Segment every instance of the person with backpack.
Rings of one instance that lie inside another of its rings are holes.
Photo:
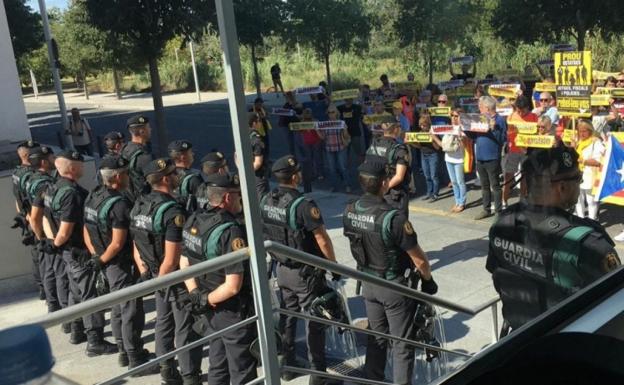
[[[148,118],[143,115],[135,115],[127,120],[127,127],[132,139],[121,148],[121,156],[128,161],[128,169],[130,181],[126,194],[133,203],[141,194],[149,193],[149,186],[146,182],[143,172],[143,168],[152,160],[152,156],[148,150],[147,145],[151,138],[151,129]]]

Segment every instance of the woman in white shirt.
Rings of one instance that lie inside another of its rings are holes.
[[[581,119],[577,125],[578,135],[578,141],[572,141],[572,146],[575,147],[579,156],[579,167],[583,174],[578,201],[576,205],[576,215],[580,217],[587,217],[594,220],[598,219],[598,203],[592,194],[592,190],[599,174],[600,161],[605,152],[605,147],[602,141],[597,135],[590,121]],[[587,215],[584,214],[587,208]]]

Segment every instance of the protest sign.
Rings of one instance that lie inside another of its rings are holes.
[[[484,133],[489,131],[489,127],[490,125],[487,116],[476,113],[460,113],[460,123],[464,131],[468,131],[475,132]]]
[[[428,110],[431,116],[435,116],[448,117],[450,116],[451,108],[449,107],[429,107]]]
[[[409,143],[428,143],[432,142],[431,134],[427,133],[411,132],[405,132],[404,142]]]
[[[489,85],[487,91],[489,95],[494,97],[511,98],[516,98],[519,90],[520,90],[520,84],[514,83],[510,83],[506,84],[493,84]]]
[[[537,131],[537,124],[536,122],[514,121],[507,121],[508,125],[516,127],[517,130],[519,134],[524,134],[528,135],[535,134]]]
[[[414,81],[404,81],[402,82],[395,82],[391,83],[392,88],[401,93],[410,92],[417,93],[420,89],[421,88],[420,84]]]
[[[333,100],[356,99],[359,98],[359,89],[349,89],[345,90],[341,90],[332,92],[331,97],[332,101]]]
[[[610,104],[609,102],[611,98],[611,95],[605,94],[592,94],[591,97],[591,105],[592,107],[597,106],[609,106]]]
[[[575,47],[573,45],[569,44],[552,44],[550,48],[551,48],[551,52],[555,53],[556,52],[565,52],[574,51],[575,49]]]
[[[593,79],[598,80],[605,80],[609,77],[617,77],[619,73],[617,72],[606,72],[597,70],[593,70],[592,73]]]
[[[472,56],[462,56],[460,57],[454,57],[450,59],[450,62],[454,64],[472,64],[474,61],[474,57]]]
[[[373,124],[378,124],[385,123],[396,122],[396,118],[393,115],[389,114],[374,114],[370,115],[365,115],[363,119],[363,122],[368,125]]]
[[[437,135],[452,134],[459,134],[453,129],[455,128],[451,125],[432,125],[431,128],[432,132]]]
[[[515,139],[515,145],[519,147],[545,148],[550,148],[554,145],[555,141],[555,135],[534,135],[518,134]]]
[[[331,130],[344,129],[346,126],[345,122],[341,120],[337,120],[333,121],[308,122],[296,122],[288,124],[291,131],[316,130]]]
[[[562,141],[567,143],[571,142],[577,138],[577,132],[576,130],[568,129],[564,129],[562,136]]]
[[[273,115],[282,116],[290,116],[288,117],[294,116],[296,115],[295,111],[291,109],[281,108],[272,108],[271,114]]]
[[[439,83],[438,82],[438,87],[442,90],[448,90],[458,88],[464,85],[464,80],[462,79],[455,79],[457,80],[443,81]]]
[[[624,98],[624,88],[611,88],[610,91],[610,95],[614,98]]]
[[[295,94],[300,95],[317,94],[326,92],[322,86],[313,86],[311,87],[299,87],[295,89]]]
[[[556,85],[555,83],[545,82],[539,82],[535,84],[534,91],[541,92],[549,92],[553,93],[556,92]]]
[[[591,69],[592,62],[591,51],[570,51],[566,52],[556,52],[554,55],[555,64],[557,105],[559,115],[568,116],[590,116],[592,72]]]

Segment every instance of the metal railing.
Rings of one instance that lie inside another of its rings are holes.
[[[169,274],[75,305],[27,322],[29,324],[38,324],[47,328],[102,310],[138,297],[141,297],[194,277],[215,271],[250,258],[249,249],[241,249]],[[371,284],[381,285],[393,292],[456,312],[473,316],[488,308],[492,309],[492,341],[496,342],[498,335],[497,297],[473,308],[467,307],[439,297],[429,295],[411,288],[330,261],[271,241],[267,241],[263,243],[268,252],[286,256],[293,260]],[[399,337],[367,329],[363,329],[352,325],[278,308],[271,311],[281,314],[300,318],[331,326],[343,328],[355,332],[407,343],[415,347],[451,354],[465,359],[473,356],[470,354]],[[114,384],[127,377],[191,349],[204,345],[213,339],[235,329],[258,321],[258,314],[183,346],[114,377],[99,383],[99,385]],[[295,367],[285,366],[280,369],[305,374],[311,374],[323,377],[370,384],[382,384],[382,382]],[[268,380],[263,376],[254,380],[250,384]],[[255,283],[268,286],[268,281]],[[258,295],[254,289],[254,297]],[[255,303],[260,303],[255,297]]]

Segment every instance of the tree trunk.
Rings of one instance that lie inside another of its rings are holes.
[[[257,95],[257,97],[261,97],[262,92],[261,89],[260,77],[257,64],[256,51],[255,53],[256,49],[255,44],[251,44],[251,51],[252,61],[254,73],[254,79]]]
[[[161,89],[161,85],[158,67],[157,58],[152,56],[149,60],[149,69],[153,101],[155,116],[155,121],[152,127],[154,127],[156,132],[157,144],[156,142],[157,155],[162,156],[167,155],[168,135],[165,124],[165,117]]]
[[[82,74],[83,85],[84,95],[86,100],[89,100],[89,94],[88,90],[87,77],[85,71],[83,71]]]
[[[113,66],[112,71],[113,75],[114,89],[116,94],[116,98],[119,100],[121,100],[122,96],[121,95],[121,91],[119,81],[119,75],[117,70],[115,66]]]
[[[429,73],[429,85],[433,84],[433,55],[431,46],[428,47],[429,53],[428,61]]]
[[[577,10],[575,15],[576,17],[577,43],[577,50],[579,51],[583,51],[585,47],[585,34],[586,30],[585,25],[586,25],[584,20],[583,19],[583,15],[579,8]]]
[[[328,86],[328,90],[327,91],[331,93],[332,89],[333,91],[332,84],[330,69],[330,62],[329,64],[330,54],[328,53],[327,52],[324,56],[325,61],[326,73],[327,82]]]
[[[585,47],[585,31],[581,29],[580,29],[576,32],[578,33],[577,38],[577,50],[579,51],[583,51]]]

